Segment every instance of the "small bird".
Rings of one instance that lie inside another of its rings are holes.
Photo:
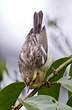
[[[47,60],[48,44],[47,40],[46,29],[44,25],[42,28],[43,13],[42,11],[37,12],[39,13],[35,12],[33,18],[33,27],[30,31],[26,37],[25,41],[19,54],[19,62],[18,60],[19,65],[19,69],[25,84],[28,86],[32,86],[33,84],[37,85],[35,84],[40,84],[43,80],[43,76],[41,70],[41,69],[45,64]]]

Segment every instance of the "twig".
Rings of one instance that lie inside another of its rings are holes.
[[[26,96],[24,100],[35,95],[39,88],[34,89],[27,97]],[[16,106],[12,106],[12,110],[18,110],[23,106],[22,103],[20,103]]]

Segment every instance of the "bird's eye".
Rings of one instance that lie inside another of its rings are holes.
[[[35,83],[35,80],[31,81],[34,83]]]
[[[37,75],[39,75],[39,72],[37,72]]]

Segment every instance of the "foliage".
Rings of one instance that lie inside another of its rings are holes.
[[[24,100],[21,99],[19,104],[12,109],[13,110],[18,110],[23,106],[27,108],[29,110],[72,110],[72,56],[67,57],[61,58],[53,62],[52,65],[48,68],[47,69],[45,79],[43,83],[42,83],[40,87],[38,85],[38,88],[34,88]],[[20,82],[16,82],[12,84],[11,84],[4,88],[0,91],[0,110],[11,110],[11,108],[15,103],[22,90],[25,86],[24,83]],[[66,104],[60,103],[58,101],[60,88],[60,84],[61,85],[69,91],[70,91],[70,95],[68,99]],[[68,65],[70,65],[70,69],[69,74],[70,76],[63,77],[63,75]],[[37,93],[39,94],[35,96],[36,93]]]
[[[0,110],[11,110],[11,106],[13,106],[15,104],[16,100],[18,97],[20,93],[24,87],[24,83],[20,82],[16,82],[14,83],[13,83],[9,85],[0,91]]]
[[[0,83],[3,79],[3,74],[6,69],[6,67],[5,60],[4,62],[1,58],[0,61]]]

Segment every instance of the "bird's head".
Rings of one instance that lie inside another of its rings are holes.
[[[26,85],[30,87],[31,88],[35,88],[40,87],[40,86],[42,83],[44,79],[43,72],[43,71],[37,69],[35,70],[28,70],[24,72],[26,73],[23,73],[22,77]]]

